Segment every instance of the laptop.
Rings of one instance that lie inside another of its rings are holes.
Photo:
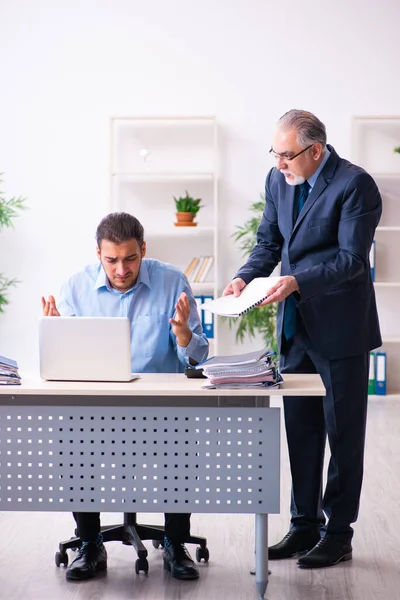
[[[98,381],[127,382],[140,376],[131,372],[130,331],[130,323],[127,317],[53,317],[41,317],[39,323],[39,349],[40,375],[42,379],[48,380],[71,381]]]

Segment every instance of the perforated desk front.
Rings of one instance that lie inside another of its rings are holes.
[[[256,583],[260,596],[264,597],[268,582],[268,513],[279,513],[280,493],[280,408],[269,408],[270,395],[326,395],[320,377],[316,375],[286,375],[281,389],[203,390],[204,379],[188,379],[178,374],[143,374],[140,379],[129,383],[53,382],[24,378],[22,386],[0,386],[0,511],[63,511],[256,513]]]

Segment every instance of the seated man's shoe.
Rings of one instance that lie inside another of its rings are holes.
[[[318,529],[314,529],[310,530],[290,530],[279,543],[268,548],[268,556],[269,560],[277,560],[290,558],[300,553],[305,553],[312,549],[317,544],[320,539],[320,533]]]
[[[329,567],[337,564],[342,561],[347,561],[352,559],[352,547],[350,542],[344,542],[334,538],[332,535],[327,537],[323,538],[305,555],[299,558],[297,565],[301,568],[320,568]]]
[[[106,570],[107,568],[107,554],[104,544],[99,545],[94,542],[86,542],[78,549],[78,555],[68,568],[66,572],[66,578],[69,580],[84,580],[92,578],[96,572]]]
[[[164,548],[163,562],[164,560],[164,569],[165,569],[171,572],[172,577],[182,580],[190,580],[199,578],[199,572],[188,552],[184,544],[171,544]]]

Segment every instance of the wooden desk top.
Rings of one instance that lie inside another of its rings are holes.
[[[162,397],[193,396],[206,398],[211,396],[228,397],[297,396],[325,396],[325,390],[320,376],[316,374],[284,374],[284,381],[279,388],[216,389],[212,390],[201,389],[208,380],[188,378],[181,374],[141,374],[139,379],[127,383],[105,382],[76,382],[44,381],[38,376],[22,376],[22,385],[0,385],[0,402],[4,403],[5,398],[1,401],[2,396],[77,396],[155,396]]]

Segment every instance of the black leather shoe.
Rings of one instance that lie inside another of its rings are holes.
[[[104,545],[99,546],[94,542],[89,542],[78,549],[78,555],[68,568],[66,572],[66,578],[69,580],[85,580],[93,577],[96,572],[106,570],[107,568],[107,553]]]
[[[345,543],[329,536],[324,538],[323,538],[305,555],[299,558],[297,565],[301,568],[322,568],[332,566],[342,561],[347,561],[352,559],[352,547],[350,542]]]
[[[289,531],[279,543],[268,548],[268,556],[269,560],[276,560],[290,558],[300,553],[305,553],[312,549],[317,544],[320,539],[320,534],[319,530],[311,529],[313,530],[295,530]]]
[[[170,544],[164,551],[163,559],[164,561],[164,569],[171,571],[172,577],[182,580],[190,580],[199,578],[199,573],[184,544]]]

